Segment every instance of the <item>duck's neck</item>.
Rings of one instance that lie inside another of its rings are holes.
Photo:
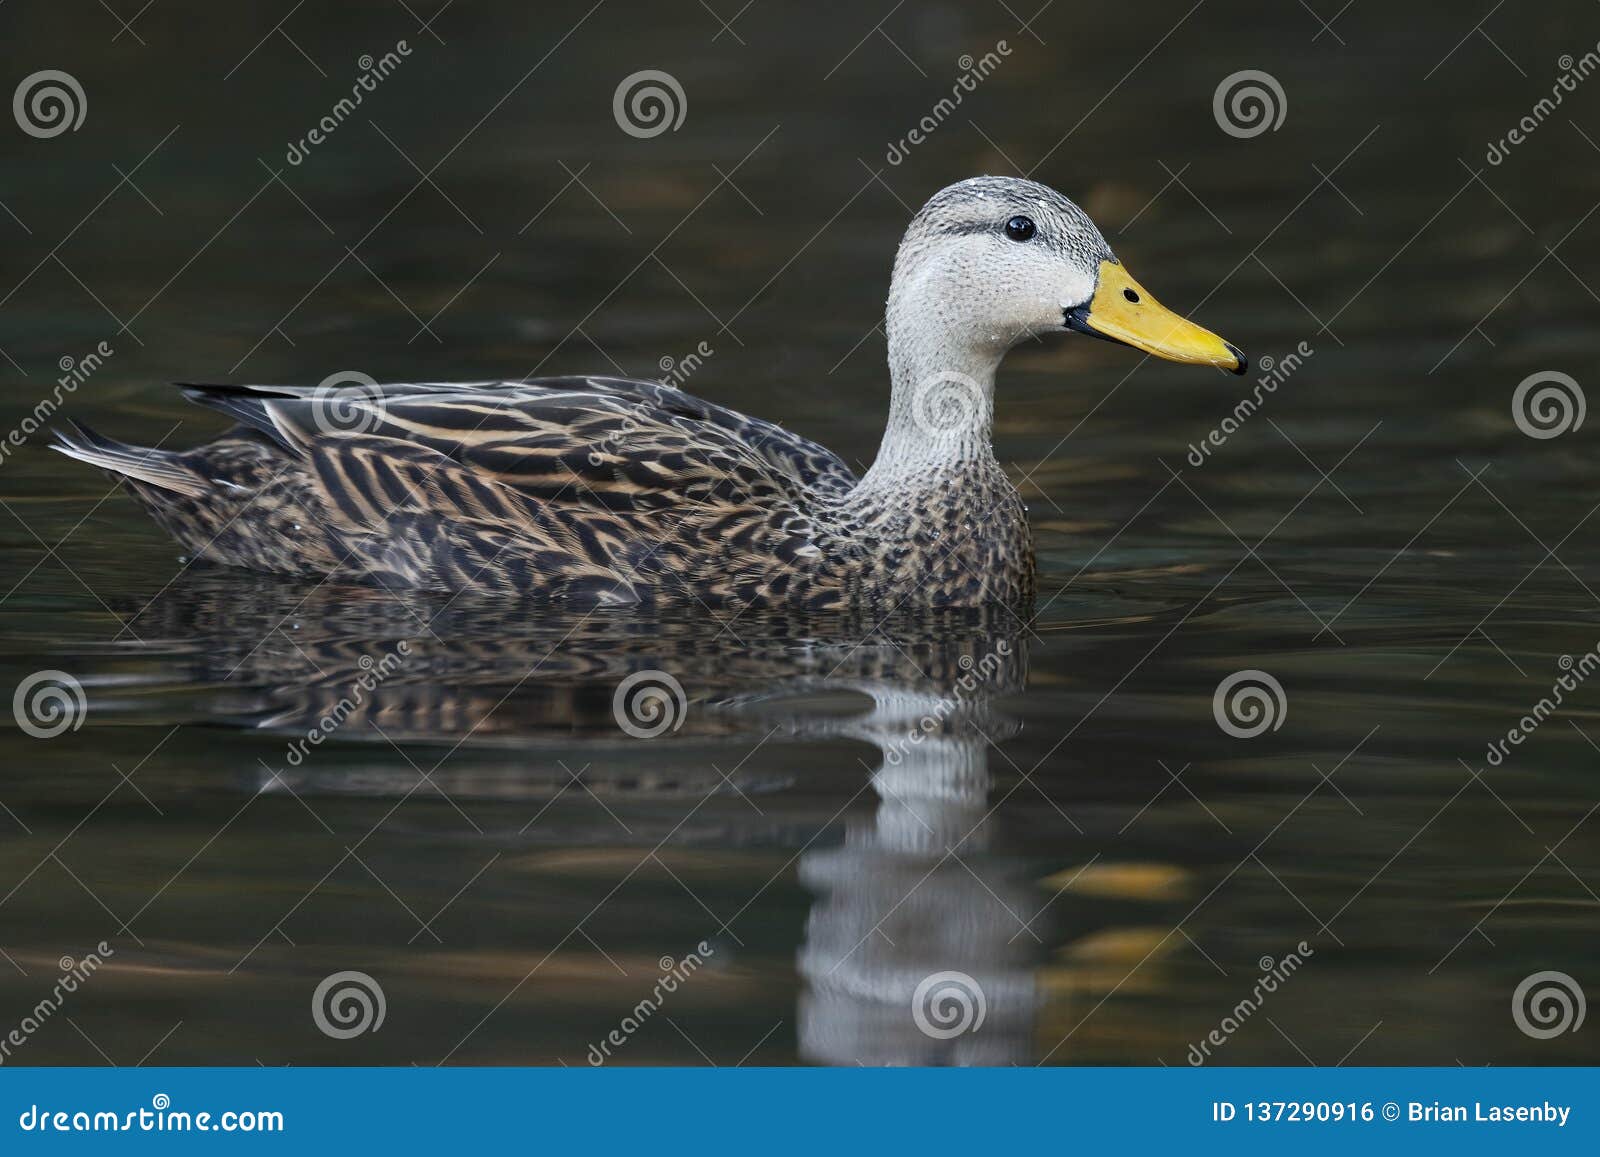
[[[891,301],[886,324],[892,387],[888,421],[876,459],[856,489],[858,499],[905,503],[924,491],[944,489],[976,476],[987,477],[1000,470],[992,448],[994,378],[1007,343],[975,344],[950,340],[936,309],[925,313],[915,302]]]

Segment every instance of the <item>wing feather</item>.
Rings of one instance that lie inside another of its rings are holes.
[[[657,382],[587,377],[496,383],[410,383],[340,388],[253,386],[186,386],[189,397],[227,413],[301,459],[335,533],[373,577],[406,585],[457,589],[500,584],[610,602],[640,599],[640,572],[661,584],[677,579],[725,584],[732,591],[765,582],[763,567],[817,556],[811,513],[818,499],[841,495],[855,485],[855,476],[836,455],[773,424],[744,416]]]

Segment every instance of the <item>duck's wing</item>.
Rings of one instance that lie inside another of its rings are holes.
[[[711,496],[733,502],[765,493],[773,486],[822,497],[839,497],[856,485],[856,474],[833,452],[778,425],[716,405],[659,382],[614,377],[576,376],[509,382],[356,384],[340,387],[225,386],[184,384],[189,396],[273,437],[291,451],[359,435],[427,447],[486,477],[546,503],[627,511],[668,509]]]
[[[856,477],[836,455],[769,422],[741,415],[656,382],[585,377],[502,383],[353,384],[344,388],[187,385],[189,397],[228,414],[273,441],[291,459],[298,460],[341,550],[348,550],[369,574],[395,585],[519,590],[625,602],[647,597],[654,582],[673,578],[708,594],[753,595],[770,583],[788,584],[783,565],[818,556],[810,513],[817,499],[848,492]]]

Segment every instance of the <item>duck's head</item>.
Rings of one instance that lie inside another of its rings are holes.
[[[1048,186],[1024,179],[979,176],[950,186],[935,194],[914,217],[897,255],[889,321],[891,328],[911,330],[933,323],[949,338],[1000,354],[1026,337],[1067,330],[1117,342],[1171,361],[1215,366],[1243,374],[1248,359],[1237,347],[1159,304],[1122,266],[1096,226],[1081,208]],[[939,315],[932,319],[912,315],[930,310]]]

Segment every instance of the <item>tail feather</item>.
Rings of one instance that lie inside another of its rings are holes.
[[[297,396],[294,386],[288,388],[192,383],[178,383],[184,395],[189,400],[217,411],[264,435],[288,451],[295,450],[274,423],[266,405],[271,399]]]
[[[130,445],[99,435],[80,423],[71,422],[72,434],[59,429],[54,432],[56,439],[51,448],[70,457],[140,482],[191,497],[203,497],[215,489],[211,482],[185,463],[178,453]]]

